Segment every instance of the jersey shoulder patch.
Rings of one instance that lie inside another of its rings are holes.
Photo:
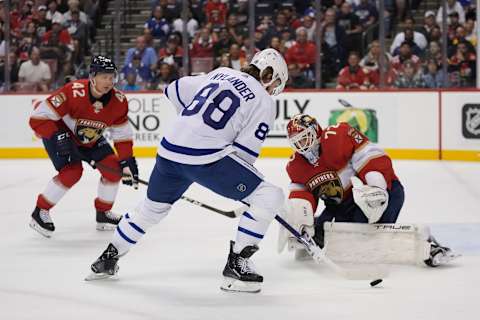
[[[116,99],[122,103],[127,100],[126,96],[125,95],[122,91],[115,89],[114,90],[114,95]]]

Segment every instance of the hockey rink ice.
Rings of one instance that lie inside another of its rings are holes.
[[[95,231],[94,203],[99,175],[85,164],[83,178],[50,213],[57,229],[49,240],[28,227],[37,196],[55,173],[49,160],[0,160],[0,181],[2,237],[0,244],[0,320],[38,319],[60,320],[129,319],[263,319],[294,319],[329,320],[352,319],[423,320],[479,319],[480,253],[480,163],[425,161],[394,161],[394,167],[405,188],[406,201],[398,222],[428,224],[438,241],[463,255],[450,265],[434,269],[415,266],[394,266],[390,274],[379,287],[370,288],[368,281],[343,280],[326,266],[309,262],[296,262],[291,253],[276,254],[276,244],[279,225],[274,221],[253,260],[258,270],[265,278],[261,294],[236,294],[222,292],[219,288],[228,252],[229,240],[234,238],[237,220],[227,218],[182,201],[175,204],[169,216],[158,225],[152,228],[135,248],[121,260],[118,280],[83,282],[91,264],[105,248],[111,236],[110,232]],[[261,159],[255,164],[268,180],[287,189],[288,179],[284,169],[287,159]],[[121,213],[131,211],[144,196],[146,189],[142,185],[138,191],[121,185],[114,211]],[[240,204],[219,197],[198,186],[192,186],[185,195],[228,210],[235,208]],[[155,159],[139,159],[140,177],[147,180]]]

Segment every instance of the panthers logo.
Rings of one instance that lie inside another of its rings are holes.
[[[80,142],[84,144],[88,144],[96,141],[102,136],[103,132],[107,126],[102,122],[91,120],[82,119],[78,119],[75,128],[75,132],[76,136],[80,141]]]
[[[326,171],[328,172],[323,172],[315,176],[307,182],[307,187],[311,190],[314,195],[322,200],[327,204],[338,204],[342,201],[344,194],[344,190],[340,179],[335,171]]]

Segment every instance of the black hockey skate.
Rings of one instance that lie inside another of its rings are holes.
[[[445,264],[456,258],[460,256],[460,255],[454,253],[450,248],[441,246],[432,235],[427,241],[430,242],[431,247],[430,250],[430,257],[424,261],[426,265],[432,267],[436,267],[440,265]]]
[[[263,279],[263,277],[255,272],[253,264],[249,259],[259,248],[256,246],[247,246],[238,254],[234,253],[233,249],[235,242],[231,240],[230,245],[230,251],[226,265],[223,271],[224,281],[221,287],[221,290],[233,292],[246,292],[255,293],[260,292]]]
[[[103,279],[110,278],[116,275],[119,269],[117,264],[119,259],[118,250],[114,245],[110,243],[107,248],[102,254],[91,266],[92,273],[85,278],[86,281],[90,281]]]
[[[97,224],[96,229],[102,231],[114,230],[120,221],[122,217],[110,211],[104,211],[106,212],[98,211],[96,213],[96,220]]]
[[[55,229],[55,227],[52,221],[48,210],[41,209],[38,207],[36,207],[33,212],[31,216],[32,218],[31,222],[29,224],[30,227],[46,237],[49,238]]]

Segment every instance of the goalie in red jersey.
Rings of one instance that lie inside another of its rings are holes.
[[[34,229],[46,237],[50,237],[55,228],[49,213],[50,209],[55,206],[66,193],[82,176],[82,161],[99,164],[97,168],[101,175],[98,187],[98,193],[94,202],[98,230],[111,230],[117,225],[121,217],[111,213],[121,178],[124,184],[138,186],[138,167],[132,152],[133,142],[133,133],[127,119],[128,103],[124,94],[114,88],[117,76],[117,68],[111,60],[102,56],[95,56],[91,62],[89,79],[74,81],[57,90],[43,101],[36,104],[30,119],[30,126],[42,140],[49,157],[58,173],[38,196],[30,225]],[[117,156],[103,134],[108,127],[118,155]]]
[[[286,211],[287,219],[300,233],[308,233],[321,248],[324,244],[324,223],[328,221],[362,223],[375,223],[392,224],[396,222],[404,202],[404,189],[393,169],[391,160],[385,152],[375,144],[370,142],[367,137],[346,123],[342,123],[322,129],[315,119],[309,115],[299,114],[290,120],[287,126],[288,138],[291,146],[295,151],[286,168],[291,181],[289,198]],[[430,257],[424,261],[429,265],[433,266],[449,261],[451,257],[450,249],[440,246],[432,236],[429,240],[431,245]],[[280,252],[287,243],[291,244],[295,242],[282,228],[279,239]],[[319,200],[324,201],[325,207],[319,216],[314,219]]]

